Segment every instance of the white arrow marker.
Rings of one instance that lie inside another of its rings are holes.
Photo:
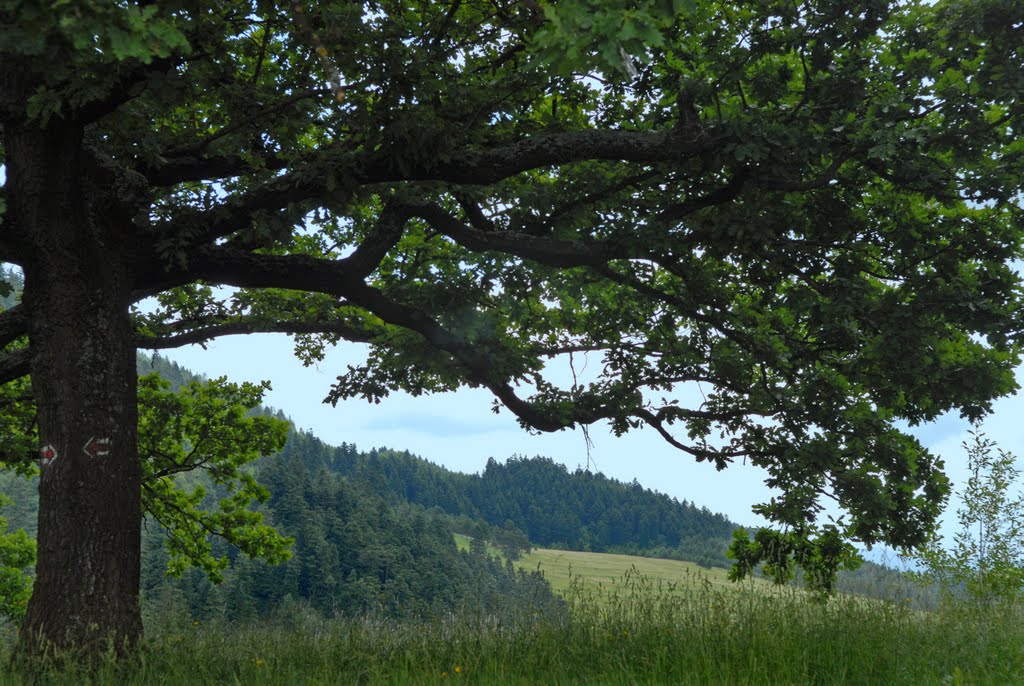
[[[83,450],[87,456],[94,458],[108,455],[111,450],[112,442],[111,438],[93,437],[83,446]]]

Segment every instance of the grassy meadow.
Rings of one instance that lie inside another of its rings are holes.
[[[604,596],[612,594],[618,584],[622,583],[627,573],[632,577],[642,577],[647,582],[660,587],[665,592],[691,590],[695,584],[735,588],[734,584],[728,580],[726,570],[718,568],[705,569],[692,562],[602,553],[594,553],[548,549],[535,549],[516,562],[520,567],[528,570],[541,569],[555,591],[564,595],[574,586],[584,589],[597,588],[607,592]],[[754,584],[770,585],[757,579]]]
[[[709,573],[686,563],[624,556],[537,550],[521,562],[528,568],[542,567],[567,601],[563,617],[541,619],[525,607],[518,617],[500,619],[476,613],[418,622],[367,618],[326,620],[298,607],[272,624],[252,626],[197,625],[148,627],[146,643],[136,660],[104,664],[89,675],[74,667],[3,673],[2,683],[103,684],[574,684],[1024,684],[1024,624],[1020,611],[972,611],[961,607],[923,613],[904,604],[839,597],[822,603],[795,589],[778,589],[765,583],[727,584],[720,569]],[[3,644],[10,651],[11,635]]]

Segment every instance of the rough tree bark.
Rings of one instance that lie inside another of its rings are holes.
[[[25,299],[32,312],[29,328],[32,386],[38,409],[41,467],[38,533],[38,574],[21,635],[21,652],[31,654],[43,650],[71,648],[94,653],[112,644],[119,652],[132,647],[142,634],[138,601],[140,564],[140,466],[138,461],[135,356],[129,314],[132,279],[128,268],[131,245],[118,231],[118,220],[98,168],[82,152],[82,130],[73,123],[58,121],[44,128],[8,128],[5,137],[8,184],[14,204],[7,214],[24,249]]]

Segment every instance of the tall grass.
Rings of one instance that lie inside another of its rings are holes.
[[[795,588],[766,592],[763,585],[724,589],[695,577],[676,584],[654,581],[632,571],[608,589],[574,582],[566,593],[567,611],[563,617],[533,615],[527,607],[517,617],[501,619],[470,615],[416,622],[372,618],[325,620],[298,608],[270,626],[152,626],[138,658],[122,663],[107,662],[89,675],[71,665],[37,672],[8,672],[0,676],[3,683],[104,684],[539,684],[1011,684],[1024,682],[1024,616],[1017,610],[947,608],[926,612],[901,604],[839,596],[822,603]]]

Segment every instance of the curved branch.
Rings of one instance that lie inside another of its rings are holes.
[[[390,250],[395,247],[402,235],[406,223],[412,214],[408,208],[392,201],[388,201],[373,228],[351,255],[340,261],[351,274],[351,278],[364,279],[379,266]]]
[[[634,416],[638,417],[654,428],[663,438],[667,442],[674,447],[693,456],[699,461],[714,461],[719,470],[724,469],[727,464],[737,457],[741,457],[751,454],[746,451],[733,451],[696,448],[687,445],[680,442],[664,427],[664,423],[653,413],[645,409],[639,409],[634,412]]]
[[[505,379],[494,377],[492,358],[485,349],[455,334],[421,311],[390,299],[383,292],[364,283],[358,262],[354,264],[344,260],[331,261],[300,255],[281,256],[253,254],[226,246],[204,248],[196,253],[188,270],[187,279],[201,279],[208,283],[247,288],[283,288],[318,292],[345,298],[351,304],[369,311],[389,324],[401,327],[418,334],[437,350],[447,354],[463,369],[464,377],[469,384],[486,387],[524,422],[541,431],[557,431],[579,423],[588,424],[617,414],[611,406],[588,410],[575,408],[567,418],[554,417],[541,408],[519,398]]]
[[[257,255],[248,251],[242,246],[230,243],[198,249],[192,256],[189,264],[169,269],[159,268],[160,260],[156,255],[150,254],[148,268],[142,269],[132,297],[137,300],[160,291],[183,285],[198,279],[218,281],[221,276],[231,278],[236,275],[275,282],[277,287],[313,291],[343,296],[345,285],[360,281],[370,274],[398,241],[411,212],[396,203],[388,202],[374,227],[351,255],[339,260],[329,260],[301,255],[277,256]],[[213,231],[224,230],[228,233],[245,226],[257,208],[250,212],[224,219],[234,227],[229,229],[223,224]],[[280,279],[279,270],[302,277],[292,286]]]

